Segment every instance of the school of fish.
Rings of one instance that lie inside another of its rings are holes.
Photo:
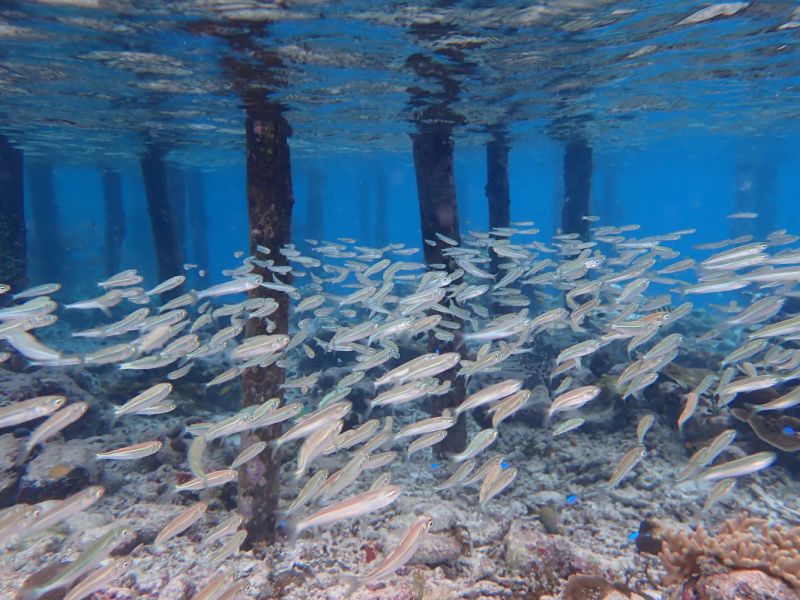
[[[749,289],[750,304],[710,305],[723,315],[714,329],[698,333],[693,343],[713,343],[731,329],[744,332],[741,345],[722,360],[723,371],[683,390],[685,401],[676,423],[660,424],[680,431],[702,405],[719,412],[739,394],[779,386],[800,377],[800,350],[782,347],[779,341],[800,339],[800,318],[779,315],[800,280],[800,250],[779,248],[799,240],[782,229],[755,243],[750,236],[692,248],[716,253],[704,259],[685,258],[665,245],[695,232],[686,230],[638,239],[628,236],[640,226],[594,226],[590,242],[573,234],[557,234],[549,245],[536,241],[534,223],[522,222],[487,232],[471,231],[459,241],[440,234],[424,243],[439,248],[443,263],[410,262],[421,250],[394,243],[382,248],[365,247],[350,238],[285,245],[277,262],[264,246],[226,273],[227,281],[159,304],[158,297],[184,283],[185,276],[174,277],[146,291],[136,270],[127,270],[98,283],[98,297],[61,306],[63,310],[99,310],[112,322],[70,335],[98,340],[95,352],[68,355],[39,341],[36,330],[56,324],[58,282],[18,291],[2,285],[16,303],[0,310],[0,337],[10,348],[0,359],[9,360],[15,351],[36,367],[61,368],[113,364],[124,370],[152,370],[161,380],[113,410],[113,421],[169,414],[177,405],[169,399],[174,383],[189,374],[196,360],[216,356],[225,370],[205,386],[217,386],[269,365],[294,370],[302,357],[334,352],[351,372],[323,397],[312,394],[321,372],[310,372],[284,382],[281,388],[295,391],[288,405],[277,397],[219,421],[191,425],[186,464],[194,479],[175,486],[170,493],[197,492],[203,495],[161,530],[153,545],[159,547],[205,518],[209,489],[237,481],[256,455],[294,447],[293,460],[284,460],[283,480],[299,487],[294,501],[280,510],[291,546],[303,532],[380,511],[398,499],[404,488],[391,482],[391,466],[402,450],[406,460],[444,440],[461,415],[482,407],[491,418],[491,428],[480,429],[460,452],[447,454],[451,476],[433,492],[478,484],[481,510],[512,485],[519,471],[500,456],[484,456],[503,433],[503,422],[525,407],[531,395],[522,379],[504,377],[504,361],[533,351],[535,337],[568,327],[580,341],[561,349],[549,367],[552,400],[542,424],[555,436],[578,431],[585,421],[575,412],[604,394],[598,384],[574,385],[582,361],[609,344],[624,344],[631,361],[615,381],[619,401],[639,397],[686,348],[684,337],[669,328],[693,309],[683,297]],[[127,533],[121,528],[104,535],[42,585],[25,591],[24,600],[36,600],[54,589],[71,586],[67,600],[79,600],[115,581],[131,566],[128,557],[108,558]],[[89,405],[60,396],[40,396],[0,407],[0,428],[35,425],[21,443],[15,465],[22,468],[38,447],[84,416]],[[736,437],[730,429],[696,452],[674,480],[713,482],[704,511],[732,489],[737,478],[771,466],[777,455],[764,451],[724,463],[714,462]],[[92,486],[46,509],[21,503],[0,512],[0,552],[13,540],[38,533],[90,507],[104,496],[103,486]],[[372,411],[451,393],[458,378],[488,383],[441,413],[394,430],[394,417],[370,418]],[[347,598],[363,585],[388,577],[409,561],[434,523],[424,514],[412,523],[395,549],[366,574],[343,576]],[[242,449],[229,468],[208,472],[204,460],[210,442],[282,423],[282,434],[270,444],[260,441]],[[245,543],[244,517],[234,511],[200,543],[208,564],[222,564]],[[643,439],[657,421],[649,414],[642,418],[628,448],[621,449],[616,468],[602,491],[615,489],[647,455]],[[247,593],[247,585],[225,570],[194,596],[197,600],[232,600]],[[364,376],[373,379],[374,393],[356,428],[344,429],[345,418],[355,410],[347,395]],[[138,444],[97,453],[96,460],[132,461],[160,452],[163,442],[143,439]],[[278,299],[243,295],[262,287],[293,301],[290,334],[274,333]],[[443,349],[400,361],[400,349],[408,339],[432,336]],[[782,411],[800,404],[800,386],[751,411]],[[268,334],[245,338],[245,324],[252,318],[266,321]],[[315,460],[340,452],[340,470],[314,469]],[[369,486],[362,480],[369,470],[379,470]]]

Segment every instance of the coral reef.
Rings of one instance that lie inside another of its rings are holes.
[[[800,527],[785,530],[781,524],[772,524],[763,519],[749,517],[743,513],[736,518],[728,519],[716,535],[710,536],[701,525],[688,534],[684,530],[666,532],[663,536],[663,549],[659,556],[667,573],[665,583],[679,583],[696,575],[704,575],[702,557],[711,555],[729,568],[761,570],[786,581],[795,588],[800,588]]]

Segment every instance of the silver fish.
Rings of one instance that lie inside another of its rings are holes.
[[[89,407],[88,403],[84,402],[77,402],[55,412],[45,421],[31,433],[31,435],[21,443],[19,452],[15,462],[15,466],[20,467],[25,463],[30,453],[36,445],[42,443],[69,425],[81,418],[87,411]]]
[[[415,452],[434,445],[442,441],[447,435],[447,431],[442,430],[424,435],[413,442],[409,445],[406,456],[406,460],[409,460],[411,455]]]
[[[654,415],[645,415],[639,422],[637,428],[637,440],[641,445],[645,436],[654,422],[655,420]]]
[[[487,387],[473,394],[464,400],[455,410],[456,416],[465,411],[473,409],[479,406],[505,398],[519,391],[524,383],[522,379],[510,379]]]
[[[214,487],[224,485],[229,482],[234,481],[238,478],[238,471],[229,469],[226,469],[208,473],[205,481],[200,478],[193,479],[183,484],[178,485],[173,488],[174,493],[185,491],[199,491],[203,490],[207,487]]]
[[[149,456],[158,452],[163,446],[162,441],[145,442],[131,446],[120,448],[116,450],[98,453],[96,455],[96,459],[101,460],[133,460]]]
[[[320,527],[343,520],[356,518],[384,508],[395,501],[403,490],[399,485],[389,485],[382,488],[366,492],[323,508],[293,524],[289,524],[289,535],[290,545],[293,545],[300,533],[312,527]]]
[[[715,481],[731,477],[737,477],[750,474],[770,466],[776,460],[777,456],[774,452],[762,452],[706,469],[700,474],[700,478],[706,481]]]
[[[500,466],[501,471],[497,475],[491,478],[487,475],[481,488],[479,494],[479,503],[482,508],[494,497],[503,491],[509,485],[514,481],[518,473],[517,467],[508,467],[504,469]]]
[[[574,418],[563,422],[555,429],[553,433],[553,437],[566,433],[575,429],[579,427],[585,423],[585,419],[579,418]]]
[[[72,495],[45,511],[40,512],[36,517],[22,533],[22,535],[34,535],[62,522],[75,514],[84,510],[96,502],[103,496],[105,489],[103,486],[92,486]]]
[[[603,391],[597,386],[585,386],[568,392],[556,398],[553,402],[548,410],[548,420],[555,414],[560,412],[574,410],[581,407],[588,402],[596,398]]]
[[[637,446],[625,454],[617,466],[610,480],[604,487],[607,491],[616,487],[627,474],[638,464],[645,454],[646,450],[643,446]]]
[[[260,441],[252,444],[240,453],[231,464],[229,468],[234,469],[247,462],[262,452],[267,446],[267,442]]]
[[[63,600],[82,600],[91,594],[101,589],[111,582],[125,574],[129,569],[132,563],[130,557],[120,557],[113,560],[103,567],[98,568],[91,572],[77,585],[70,589]]]
[[[0,428],[11,427],[54,413],[66,404],[66,397],[59,395],[53,395],[49,396],[42,396],[19,402],[0,408]]]
[[[476,465],[476,460],[468,460],[461,464],[449,479],[433,488],[437,492],[452,488],[458,485],[466,479],[474,469]]]
[[[62,587],[66,587],[102,562],[125,536],[127,532],[126,528],[122,527],[113,530],[100,537],[85,550],[77,558],[61,569],[46,583],[33,589],[26,597],[36,599],[41,597],[48,592]]]
[[[424,514],[417,517],[410,527],[405,532],[396,548],[382,561],[371,570],[363,576],[347,575],[340,576],[340,581],[349,587],[342,598],[346,599],[350,598],[354,592],[367,583],[384,579],[406,564],[413,556],[426,537],[433,523],[432,516]]]
[[[186,280],[186,276],[180,275],[179,276],[175,276],[161,283],[149,291],[145,292],[145,295],[148,296],[160,294],[170,290],[174,289],[182,284]]]
[[[161,402],[172,392],[173,388],[172,384],[166,383],[159,383],[149,388],[121,406],[114,409],[115,417],[136,412],[143,409]]]
[[[477,434],[469,444],[465,450],[460,453],[446,453],[449,460],[455,463],[459,463],[475,457],[489,446],[496,441],[498,434],[497,429],[484,429]]]
[[[298,495],[296,499],[285,509],[277,511],[276,514],[284,519],[315,497],[317,493],[328,478],[329,472],[327,469],[321,469],[314,474],[309,480]]]
[[[700,512],[706,512],[718,501],[735,487],[736,483],[736,479],[721,479],[717,483],[709,494]]]
[[[208,502],[201,501],[188,507],[179,515],[167,524],[159,533],[153,543],[155,547],[163,544],[190,527],[204,516],[208,509]]]
[[[239,531],[234,533],[222,547],[208,558],[208,564],[212,566],[225,560],[236,552],[247,537],[247,531]]]
[[[242,524],[244,521],[244,517],[238,514],[234,514],[223,521],[206,536],[203,539],[199,546],[202,549],[211,545],[215,542],[234,533]]]
[[[233,583],[234,579],[234,573],[227,571],[217,575],[208,582],[191,600],[218,600]]]

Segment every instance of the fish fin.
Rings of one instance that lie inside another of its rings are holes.
[[[113,317],[113,313],[111,311],[108,307],[100,307],[100,309],[106,317],[112,318]]]
[[[351,575],[342,575],[338,578],[342,584],[349,587],[342,596],[343,600],[349,599],[362,585],[361,581],[357,576]]]

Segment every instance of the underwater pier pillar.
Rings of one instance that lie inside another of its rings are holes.
[[[509,145],[504,135],[500,134],[486,144],[487,158],[487,182],[485,189],[488,202],[489,216],[489,228],[510,227],[510,191],[508,165]],[[498,273],[500,258],[495,252],[491,250],[492,266],[492,273]]]
[[[26,233],[24,207],[24,186],[23,151],[13,147],[4,136],[0,136],[0,283],[10,284],[13,294],[28,287],[26,274],[27,260]],[[10,293],[0,296],[0,303],[10,301]]]
[[[179,255],[179,259],[181,263],[188,262],[187,243],[187,211],[186,188],[185,177],[183,171],[176,167],[168,168],[169,197],[171,201],[175,226],[175,232]]]
[[[309,172],[307,184],[306,227],[306,233],[309,238],[319,240],[323,238],[324,230],[324,198],[325,174],[315,169]]]
[[[608,166],[603,170],[601,184],[601,195],[600,210],[596,213],[601,217],[603,225],[621,225],[623,217],[622,210],[618,194],[618,169],[614,166]]]
[[[376,180],[376,203],[375,226],[375,236],[374,243],[376,247],[382,247],[388,245],[388,176],[384,173],[378,173]]]
[[[562,233],[578,233],[581,241],[589,241],[590,225],[583,217],[590,215],[590,205],[592,170],[592,149],[584,139],[579,138],[571,140],[567,143],[564,156],[564,203],[562,211]]]
[[[197,265],[197,271],[192,272],[202,271],[209,272],[209,257],[207,237],[208,221],[205,210],[203,181],[202,174],[198,171],[187,171],[186,176],[186,190],[188,210],[188,231],[191,242],[192,252],[192,258],[188,261]]]
[[[258,245],[267,246],[276,265],[287,265],[288,261],[278,250],[291,241],[291,226],[294,201],[291,174],[290,150],[288,140],[292,132],[278,105],[260,104],[257,100],[248,105],[246,123],[247,173],[246,186],[250,236],[250,254],[256,254]],[[274,512],[278,509],[281,456],[279,451],[273,458],[268,449],[241,467],[239,481],[239,509],[245,517],[245,526],[250,544],[271,544],[275,541],[276,519]],[[279,386],[285,381],[285,370],[273,365],[265,368],[246,369],[242,377],[243,407],[259,405],[274,397],[284,398]],[[290,298],[284,293],[260,287],[248,292],[249,297],[264,297],[276,299],[280,307],[269,317],[276,324],[274,334],[288,334]],[[278,437],[280,425],[242,433],[242,448],[261,440],[268,442]],[[249,319],[246,328],[246,338],[267,334],[266,319]],[[271,273],[266,269],[258,267],[253,271],[271,280]],[[292,283],[293,278],[290,274],[279,279],[285,283]]]
[[[121,173],[106,169],[102,173],[102,184],[104,204],[104,219],[105,223],[104,232],[104,247],[105,273],[108,278],[120,271],[122,245],[126,235],[125,213],[123,203]]]
[[[59,213],[55,192],[52,167],[49,163],[32,163],[27,166],[28,176],[28,186],[30,194],[30,204],[32,215],[32,239],[31,250],[32,258],[35,262],[35,271],[44,283],[62,282],[62,274],[63,258],[65,249],[61,237]]]
[[[425,262],[431,264],[453,262],[442,255],[442,250],[449,246],[437,237],[438,233],[460,242],[459,224],[454,172],[454,141],[452,137],[452,129],[448,126],[422,126],[417,134],[412,134],[413,154],[417,185]],[[457,368],[441,373],[439,378],[442,383],[446,380],[451,381],[452,388],[448,393],[431,398],[431,416],[440,416],[444,409],[457,407],[465,397],[465,379],[457,377]],[[435,448],[440,452],[457,452],[465,448],[467,438],[466,415],[462,412],[455,426],[448,430],[448,435]],[[431,333],[428,344],[429,352],[443,353],[456,351],[454,342],[441,342]],[[466,358],[468,352],[463,345],[459,353]],[[436,247],[424,243],[425,239],[436,241]],[[449,264],[451,272],[458,267],[454,264]]]
[[[183,272],[179,253],[174,215],[170,198],[167,168],[164,158],[165,152],[161,146],[149,144],[140,160],[147,205],[153,237],[159,281],[162,282]],[[161,301],[167,301],[183,294],[183,285],[161,295]]]

